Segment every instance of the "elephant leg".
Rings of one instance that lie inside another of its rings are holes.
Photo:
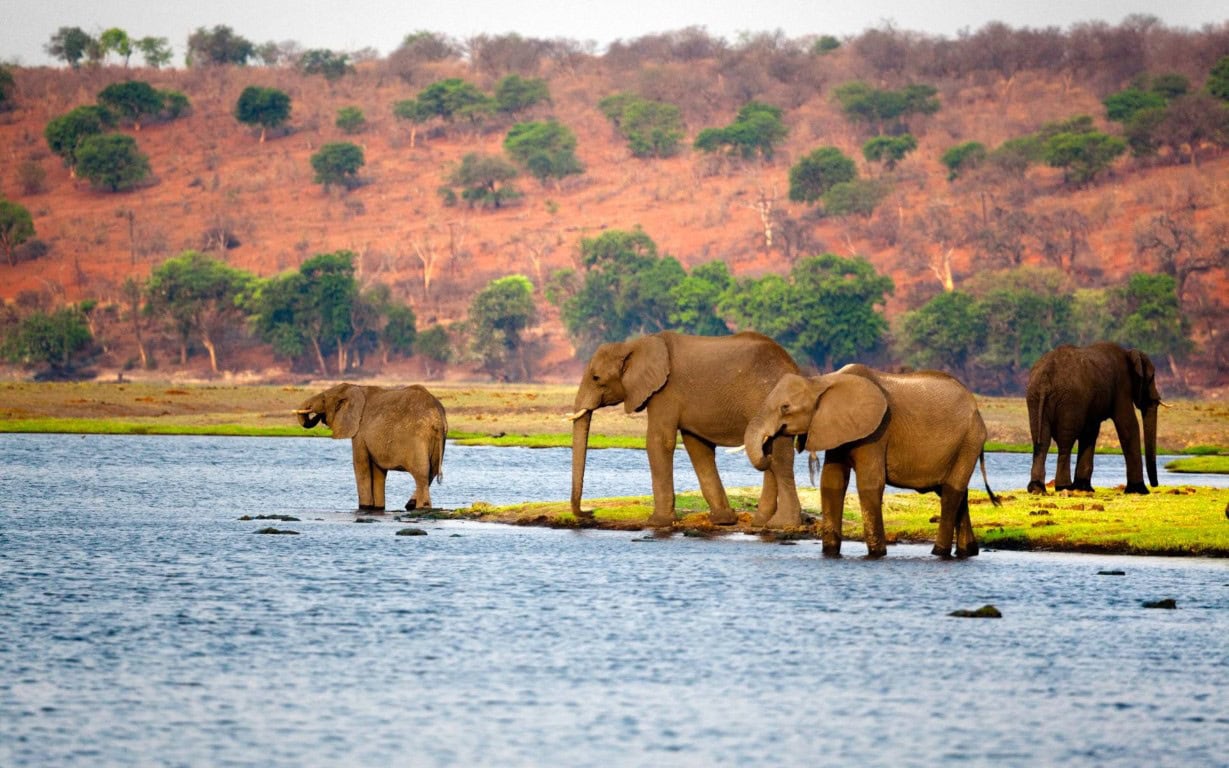
[[[794,456],[791,440],[779,438],[773,441],[772,464],[765,473],[759,511],[756,517],[766,516],[765,524],[771,528],[796,528],[802,525],[801,507],[794,479]]]
[[[729,525],[737,523],[737,516],[731,508],[716,467],[714,446],[689,433],[683,432],[682,441],[698,478],[703,496],[708,505],[711,523],[718,525]]]
[[[931,553],[945,559],[950,559],[954,535],[959,525],[962,501],[967,504],[967,489],[963,492],[946,483],[941,486],[940,493],[941,506],[939,527],[935,543]]]
[[[353,465],[360,510],[369,510],[384,509],[382,504],[377,508],[374,500],[371,457],[367,449],[358,438],[353,438],[352,443],[352,451]]]
[[[411,473],[415,482],[415,492],[407,502],[406,507],[407,510],[419,509],[427,509],[431,508],[431,504],[429,488],[429,484],[426,479],[427,475],[423,472],[415,471]]]
[[[675,518],[675,503],[673,479],[673,456],[675,448],[677,429],[668,430],[649,427],[646,443],[653,489],[654,511],[648,521],[648,525],[656,527],[668,527],[673,525]]]
[[[839,557],[841,553],[843,512],[845,497],[849,482],[850,468],[848,463],[841,461],[835,461],[826,455],[820,478],[821,512],[821,533],[823,545],[823,555],[831,557]]]
[[[861,472],[857,474],[858,491],[868,558],[880,558],[886,556],[887,550],[882,514],[882,502],[885,484],[869,478],[864,483]]]
[[[1092,491],[1091,478],[1093,471],[1093,463],[1095,452],[1095,447],[1100,425],[1096,425],[1091,429],[1080,435],[1074,482],[1071,489],[1081,491]]]
[[[372,490],[372,506],[381,510],[385,508],[385,494],[387,470],[372,461],[370,467]]]
[[[978,556],[979,552],[969,513],[968,494],[966,488],[958,512],[956,548],[956,557],[963,558]]]
[[[1143,479],[1143,463],[1140,448],[1140,434],[1139,425],[1133,410],[1128,410],[1127,416],[1116,416],[1113,420],[1120,445],[1123,451],[1126,473],[1126,481],[1125,493],[1146,494],[1150,493]]]
[[[1032,463],[1027,491],[1031,494],[1046,494],[1045,477],[1046,461],[1051,441],[1049,425],[1043,422],[1041,426],[1040,433],[1033,443]]]
[[[1070,465],[1071,450],[1074,440],[1058,440],[1057,446],[1056,470],[1054,484],[1056,491],[1070,490],[1071,486]]]

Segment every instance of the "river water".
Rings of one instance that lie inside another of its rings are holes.
[[[1218,560],[1101,557],[991,551],[966,562],[941,562],[921,546],[894,545],[885,560],[823,559],[815,542],[782,547],[750,537],[646,539],[639,533],[530,529],[457,522],[419,523],[428,536],[395,537],[401,523],[355,524],[349,447],[343,440],[0,435],[0,766],[219,765],[855,765],[1229,765],[1229,562]],[[567,497],[569,451],[448,446],[444,483],[431,492],[441,507]],[[640,451],[591,451],[586,497],[648,493],[647,461]],[[1006,491],[1027,484],[1028,456],[988,456],[991,487]],[[297,536],[258,536],[241,514],[294,514]],[[743,456],[722,456],[722,472],[730,486],[757,482]],[[1122,483],[1121,457],[1097,456],[1096,486]],[[990,603],[1003,611],[1000,620],[951,619],[949,612]],[[389,499],[409,497],[409,476],[391,474]],[[681,450],[675,479],[680,489],[697,486]],[[1220,484],[1223,477],[1162,477],[1162,483]],[[1178,610],[1146,610],[1144,601],[1176,599]]]

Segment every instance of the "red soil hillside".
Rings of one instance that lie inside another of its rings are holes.
[[[420,326],[463,319],[472,295],[492,279],[514,272],[526,274],[540,290],[552,270],[576,265],[579,241],[608,229],[644,228],[661,250],[689,267],[721,258],[737,276],[788,270],[800,237],[805,249],[864,255],[897,282],[888,316],[913,307],[940,288],[925,262],[948,249],[925,233],[923,217],[936,204],[970,215],[983,215],[987,204],[1006,205],[1006,191],[982,184],[951,184],[938,157],[955,143],[977,139],[989,147],[1075,114],[1090,114],[1109,132],[1098,95],[1078,85],[1025,72],[1004,83],[939,82],[942,111],[911,123],[920,145],[890,176],[894,191],[871,219],[825,219],[787,199],[789,167],[818,146],[833,145],[857,160],[862,177],[884,174],[860,155],[864,135],[841,115],[830,94],[834,86],[860,75],[853,54],[840,54],[811,77],[773,88],[761,99],[783,106],[791,134],[772,164],[764,165],[717,160],[689,149],[669,160],[637,161],[596,106],[599,98],[619,90],[650,92],[648,74],[606,68],[598,58],[567,70],[545,62],[535,74],[549,81],[553,105],[525,119],[553,116],[576,133],[584,174],[544,188],[526,176],[516,181],[525,196],[512,207],[487,212],[443,205],[437,190],[465,152],[499,153],[507,125],[485,132],[422,129],[411,147],[409,126],[394,119],[391,106],[442,76],[464,77],[489,91],[495,81],[458,62],[432,65],[407,82],[381,62],[370,62],[334,84],[286,69],[224,67],[193,70],[15,69],[17,110],[0,116],[0,194],[27,207],[48,254],[13,267],[0,263],[0,296],[9,301],[41,292],[55,301],[94,298],[116,303],[126,275],[147,276],[153,266],[185,249],[211,249],[209,232],[229,231],[241,244],[215,255],[264,277],[294,268],[312,254],[348,249],[356,252],[362,283],[384,283],[415,309]],[[1229,217],[1229,157],[1208,152],[1199,164],[1143,166],[1126,158],[1091,188],[1069,191],[1055,170],[1035,169],[1028,180],[1033,192],[1019,205],[1035,214],[1062,207],[1081,211],[1089,220],[1088,248],[1071,276],[1081,287],[1112,284],[1131,272],[1159,268],[1151,254],[1136,252],[1135,233],[1142,224],[1167,211],[1188,211],[1200,233],[1222,232]],[[136,191],[109,194],[71,177],[41,136],[47,120],[94,100],[104,86],[129,78],[185,93],[193,106],[189,117],[128,132],[148,156],[156,179]],[[683,105],[690,142],[701,128],[729,123],[740,103],[704,65],[688,69],[656,67],[656,90],[692,95]],[[292,97],[291,132],[263,142],[232,116],[239,94],[248,84],[281,88]],[[313,181],[309,158],[324,142],[350,140],[365,149],[364,185],[349,192],[325,191]],[[572,381],[577,365],[555,309],[540,295],[541,333],[549,353],[538,369],[543,378]],[[1202,301],[1224,313],[1226,277],[1223,271],[1192,277]],[[353,105],[363,110],[368,126],[352,137],[333,127],[337,109]],[[951,249],[957,285],[981,267],[968,245]],[[266,348],[248,345],[239,368],[262,369],[276,365]],[[131,357],[131,342],[119,327],[109,330],[114,366]],[[757,203],[770,200],[776,237],[770,249]],[[22,188],[32,162],[46,173],[41,192]],[[1204,364],[1199,385],[1224,385],[1213,366]],[[1023,263],[1046,264],[1036,244],[1026,242]],[[1194,330],[1208,342],[1207,323]]]

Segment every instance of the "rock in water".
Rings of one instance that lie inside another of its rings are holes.
[[[974,610],[961,609],[952,612],[948,615],[955,617],[970,618],[1001,618],[1002,614],[995,606],[988,604],[978,609]]]
[[[1144,608],[1157,609],[1176,609],[1176,599],[1171,598],[1154,601],[1146,601],[1142,604]]]

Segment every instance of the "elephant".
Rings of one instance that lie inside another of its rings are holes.
[[[750,332],[711,337],[664,331],[627,341],[600,345],[587,364],[576,393],[573,413],[571,510],[578,517],[591,517],[580,509],[592,411],[621,403],[628,413],[646,411],[646,443],[652,484],[654,510],[648,521],[650,527],[672,527],[675,517],[673,457],[679,433],[695,471],[713,523],[726,526],[737,522],[716,467],[715,446],[740,446],[746,424],[780,376],[800,370],[788,352],[768,337]],[[754,524],[772,527],[794,527],[801,524],[801,507],[794,482],[792,450],[787,440],[771,447],[771,457],[761,469],[765,472]]]
[[[352,443],[353,467],[361,511],[382,511],[385,506],[385,484],[387,471],[393,470],[408,471],[415,479],[416,490],[405,506],[406,510],[431,508],[430,485],[433,480],[443,480],[442,465],[448,428],[445,409],[441,402],[420,384],[397,389],[341,383],[306,400],[294,411],[302,427],[310,429],[321,421],[331,428],[333,439],[350,438]]]
[[[1149,357],[1140,351],[1109,342],[1099,342],[1086,347],[1060,346],[1042,356],[1031,369],[1026,391],[1033,456],[1028,492],[1036,494],[1045,494],[1045,463],[1052,439],[1058,449],[1055,490],[1092,490],[1091,480],[1096,443],[1102,422],[1112,418],[1126,463],[1126,493],[1149,494],[1143,480],[1139,424],[1134,410],[1141,411],[1149,482],[1153,488],[1157,486],[1156,439],[1158,406],[1163,405],[1155,383],[1155,369]],[[1074,482],[1070,475],[1071,446],[1079,440]]]
[[[881,504],[886,485],[940,494],[941,505],[939,530],[932,553],[950,559],[954,531],[958,531],[956,557],[976,556],[978,549],[968,512],[968,484],[979,459],[988,494],[996,507],[1000,502],[989,487],[984,458],[986,428],[973,396],[958,379],[938,371],[887,373],[854,363],[833,373],[807,378],[797,375],[783,375],[746,427],[744,442],[748,459],[757,469],[767,465],[764,445],[779,436],[796,436],[797,450],[810,452],[813,482],[817,451],[826,451],[820,477],[822,548],[826,556],[840,556],[843,509],[851,469],[855,471],[868,556],[875,559],[887,554]]]

